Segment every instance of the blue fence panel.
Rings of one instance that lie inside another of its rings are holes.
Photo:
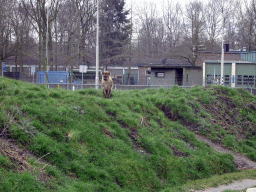
[[[48,78],[48,82],[51,83],[67,83],[68,76],[69,78],[68,72],[64,71],[49,71],[47,75],[49,76],[47,76]]]
[[[62,83],[67,83],[67,81],[69,77],[69,72],[63,71],[49,71],[47,72],[47,76],[48,82],[46,83],[57,83],[55,84]],[[45,83],[45,73],[44,71],[41,71],[37,72],[37,83]]]
[[[45,83],[45,72],[43,71],[38,71],[37,74],[37,83],[41,84],[39,83]]]
[[[73,84],[82,84],[82,81],[73,81]]]

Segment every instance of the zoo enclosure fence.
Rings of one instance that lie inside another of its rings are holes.
[[[130,90],[139,89],[137,90],[146,89],[158,89],[162,88],[169,89],[175,86],[177,86],[184,89],[189,89],[195,86],[186,86],[170,85],[166,86],[168,85],[124,85],[114,84],[113,86],[113,90]],[[90,88],[94,88],[96,87],[95,84],[85,84],[67,83],[58,83],[60,84],[54,83],[42,83],[36,85],[44,85],[48,87],[49,88],[60,88],[70,90],[74,90],[72,91],[86,89]],[[243,89],[249,92],[250,94],[255,95],[256,95],[256,88],[254,87],[234,87],[234,89]],[[98,85],[99,89],[101,89],[100,87],[102,86]]]
[[[42,85],[46,85],[50,88],[60,88],[64,89],[75,90],[91,88],[95,88],[95,84],[79,84],[78,82],[68,83],[37,83],[37,79],[36,76],[29,76],[25,74],[21,74],[11,73],[13,74],[9,74],[9,78],[26,81],[31,83],[34,84]],[[253,95],[256,95],[256,87],[255,89],[256,76],[244,76],[242,77],[238,76],[234,79],[224,76],[224,86],[231,87],[231,84],[233,80],[235,83],[235,88],[241,88],[245,90],[246,90]],[[185,89],[188,89],[194,86],[188,86],[188,84],[181,80],[186,78],[184,77],[180,78],[182,79],[178,79],[171,85],[162,84],[156,85],[130,85],[118,84],[114,84],[113,89],[116,90],[124,90],[141,89],[154,88],[152,89],[167,88],[165,89],[171,88],[174,86],[178,86]],[[214,85],[219,84],[219,82],[215,83],[218,78],[215,79],[211,76],[206,75],[208,76],[204,79],[198,79],[199,81],[194,83],[196,84],[194,85],[202,85],[204,81],[206,85]],[[100,85],[97,86],[100,88]]]

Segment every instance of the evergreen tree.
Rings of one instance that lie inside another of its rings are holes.
[[[131,28],[130,22],[127,18],[129,11],[124,9],[125,4],[124,0],[103,0],[101,4],[101,10],[102,10],[100,18],[100,53],[101,65],[105,65],[106,67],[110,65],[122,65],[125,60],[127,56],[126,51],[127,53],[127,48],[130,36]]]

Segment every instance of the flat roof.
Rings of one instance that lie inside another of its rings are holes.
[[[198,66],[193,66],[192,64],[186,63],[177,63],[173,64],[175,63],[169,64],[165,64],[161,63],[157,64],[150,63],[148,64],[144,64],[143,66],[154,68],[202,68]]]
[[[254,64],[254,65],[256,64],[248,61],[224,61],[224,63],[228,63],[232,64],[230,63],[244,64]],[[206,60],[203,62],[208,63],[221,63],[221,60]]]

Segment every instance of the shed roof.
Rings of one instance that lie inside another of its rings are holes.
[[[231,61],[233,60],[227,61],[228,60],[224,61],[224,63],[227,63],[225,64],[230,63],[245,64],[254,64],[254,65],[256,64],[248,61]],[[221,60],[205,60],[205,63],[221,63]]]
[[[139,68],[141,66],[144,66],[154,68],[180,68],[193,67],[193,65],[192,65],[187,61],[175,59],[166,59],[164,60],[163,60],[159,62],[159,61],[154,63],[150,62],[152,63],[144,63],[138,64]]]

